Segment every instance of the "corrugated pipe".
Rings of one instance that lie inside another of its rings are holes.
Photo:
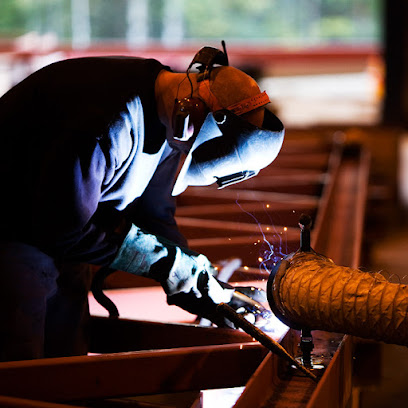
[[[378,273],[363,272],[355,269],[339,266],[334,263],[330,259],[311,250],[305,252],[299,251],[282,261],[271,275],[268,282],[267,294],[269,303],[273,312],[286,324],[295,329],[303,328],[348,334],[364,338],[408,346],[408,285],[387,282],[385,277]]]

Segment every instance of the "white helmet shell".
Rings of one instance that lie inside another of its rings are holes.
[[[208,114],[187,156],[175,183],[172,194],[174,196],[181,194],[189,186],[209,185],[217,182],[220,188],[246,179],[255,175],[274,161],[282,146],[284,137],[284,127],[280,120],[266,108],[262,128],[256,127],[241,117],[226,109],[222,109]]]

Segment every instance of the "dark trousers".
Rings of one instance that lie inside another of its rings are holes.
[[[87,324],[89,319],[88,294],[91,282],[90,266],[83,264],[72,264],[56,265],[53,259],[36,248],[19,242],[0,242],[0,361],[7,361],[39,358],[68,356],[86,354],[88,341]]]

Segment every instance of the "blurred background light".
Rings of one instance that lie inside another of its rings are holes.
[[[253,75],[270,95],[276,110],[287,126],[300,126],[337,122],[375,124],[379,119],[383,93],[382,30],[382,0],[259,0],[252,2],[240,0],[117,0],[2,0],[0,4],[0,95],[37,68],[59,59],[90,55],[121,54],[156,58],[178,71],[184,70],[196,51],[204,45],[220,46],[220,40],[226,40],[231,63]]]

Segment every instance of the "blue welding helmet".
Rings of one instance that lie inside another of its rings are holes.
[[[189,186],[203,186],[210,185],[216,182],[220,188],[245,180],[258,174],[260,170],[272,163],[277,156],[283,143],[284,135],[284,127],[280,120],[268,109],[264,107],[264,118],[262,127],[257,127],[227,108],[208,113],[200,130],[191,148],[188,153],[174,185],[172,195],[176,196],[182,193]]]

